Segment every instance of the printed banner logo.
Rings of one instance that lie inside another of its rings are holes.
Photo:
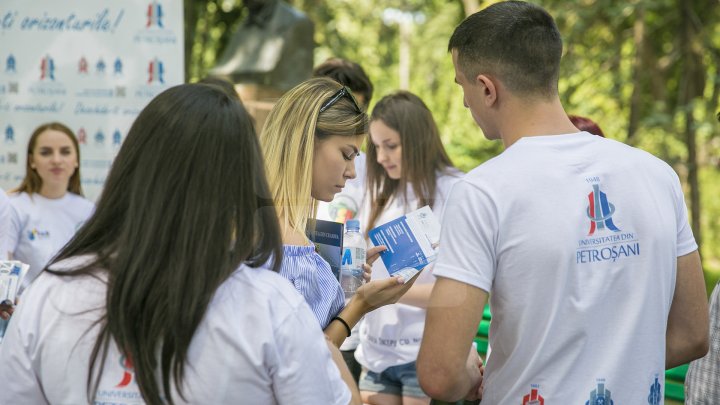
[[[587,216],[591,221],[588,236],[593,235],[597,228],[599,230],[606,227],[615,232],[621,231],[613,224],[612,217],[615,212],[615,206],[608,202],[607,196],[604,192],[600,191],[599,184],[593,184],[593,191],[588,195],[589,205],[587,208]]]
[[[11,125],[7,125],[7,126],[5,130],[5,135],[4,140],[5,138],[5,143],[15,143],[15,133],[14,129]]]
[[[162,20],[163,14],[163,9],[161,3],[160,5],[158,1],[154,1],[148,5],[147,12],[147,22],[146,27],[149,28],[155,26],[160,28],[164,28]]]
[[[544,398],[540,395],[538,393],[538,389],[536,388],[532,388],[530,394],[524,395],[522,405],[544,405]]]
[[[6,62],[6,66],[5,71],[8,73],[16,73],[16,61],[15,56],[11,54],[7,57]]]
[[[156,58],[149,62],[148,69],[148,84],[155,83],[159,83],[164,84],[164,69],[163,62]]]
[[[40,80],[46,80],[48,79],[54,81],[55,79],[54,73],[55,69],[54,60],[48,55],[41,60],[40,68],[41,72]]]
[[[80,60],[78,64],[78,73],[81,74],[88,74],[88,63],[85,57],[83,55]]]

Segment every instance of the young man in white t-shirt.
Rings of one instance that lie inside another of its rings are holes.
[[[421,386],[433,398],[451,401],[482,396],[484,405],[531,403],[574,404],[662,404],[664,391],[664,370],[702,356],[707,351],[708,317],[704,282],[697,247],[688,223],[685,204],[678,177],[668,165],[651,155],[618,142],[578,131],[570,122],[560,102],[557,88],[562,42],[553,18],[539,6],[515,1],[497,3],[467,18],[455,31],[449,44],[458,83],[463,89],[464,103],[488,139],[500,139],[507,149],[500,155],[475,169],[455,185],[446,204],[439,257],[433,272],[437,278],[429,306],[424,334],[417,365]],[[483,376],[477,366],[464,364],[489,294],[493,317],[489,336],[492,349]]]

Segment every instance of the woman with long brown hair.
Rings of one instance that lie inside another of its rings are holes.
[[[407,91],[399,91],[381,99],[374,108],[370,121],[370,141],[367,148],[367,177],[369,197],[369,214],[364,221],[366,231],[428,204],[439,218],[451,187],[463,174],[453,166],[445,151],[436,125],[430,111],[419,97]],[[431,400],[421,390],[416,377],[415,364],[424,326],[425,309],[435,279],[426,270],[398,303],[380,308],[368,314],[360,330],[360,345],[356,351],[356,357],[364,369],[360,379],[361,395],[365,403],[381,405],[390,404],[427,404]],[[372,268],[372,280],[390,277],[381,260],[377,261]]]

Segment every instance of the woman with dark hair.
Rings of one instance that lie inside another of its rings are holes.
[[[78,142],[73,132],[66,126],[56,121],[42,125],[35,129],[28,142],[26,165],[26,175],[19,187],[11,191],[10,197],[11,211],[8,235],[9,240],[8,244],[12,258],[31,265],[20,289],[24,290],[37,276],[54,255],[70,240],[80,226],[92,213],[95,204],[84,198],[80,181],[80,152]]]
[[[282,257],[281,237],[266,180],[260,150],[249,115],[237,100],[214,86],[190,84],[169,88],[149,103],[134,122],[109,174],[95,213],[31,287],[16,310],[0,352],[0,381],[4,381],[0,403],[132,403],[255,404],[300,403],[348,404],[352,395],[343,379],[351,378],[338,351],[326,341],[305,301],[284,278],[276,274]],[[261,267],[268,262],[271,270]]]
[[[369,141],[367,151],[367,179],[369,199],[368,215],[361,215],[366,231],[414,210],[429,205],[439,220],[451,186],[463,176],[453,165],[444,148],[432,114],[420,98],[408,91],[399,91],[383,98],[375,105],[370,120]],[[424,327],[425,309],[435,280],[428,269],[398,303],[381,308],[367,315],[360,329],[360,343],[355,355],[363,370],[360,380],[361,397],[366,404],[427,404],[431,399],[421,390],[417,380],[415,363]],[[384,279],[390,276],[380,260],[372,268],[372,280]],[[385,342],[404,342],[392,346]]]

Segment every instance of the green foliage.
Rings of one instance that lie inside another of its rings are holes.
[[[590,117],[599,123],[608,137],[635,145],[664,159],[678,172],[688,191],[694,186],[686,181],[690,166],[685,125],[687,111],[691,111],[698,148],[700,227],[703,237],[702,253],[709,280],[720,274],[720,203],[716,197],[720,192],[718,123],[716,117],[720,92],[720,10],[715,0],[577,0],[534,0],[555,16],[564,40],[564,53],[559,88],[567,112]],[[373,102],[400,87],[399,70],[401,42],[399,24],[386,19],[388,8],[416,14],[409,38],[410,62],[408,89],[422,97],[433,112],[447,149],[456,165],[466,171],[503,151],[501,143],[486,141],[463,105],[461,88],[454,84],[454,70],[446,44],[454,28],[464,17],[463,1],[458,0],[295,0],[289,2],[307,14],[315,22],[315,62],[319,63],[333,55],[359,62],[366,70],[376,87]],[[234,28],[245,14],[240,0],[186,0],[186,15],[196,15],[197,21],[189,21],[192,38],[188,76],[191,81],[201,78],[214,63]],[[698,88],[686,105],[683,91]],[[699,55],[699,64],[688,63]],[[690,10],[686,19],[680,10]],[[479,1],[484,7],[493,1]]]

